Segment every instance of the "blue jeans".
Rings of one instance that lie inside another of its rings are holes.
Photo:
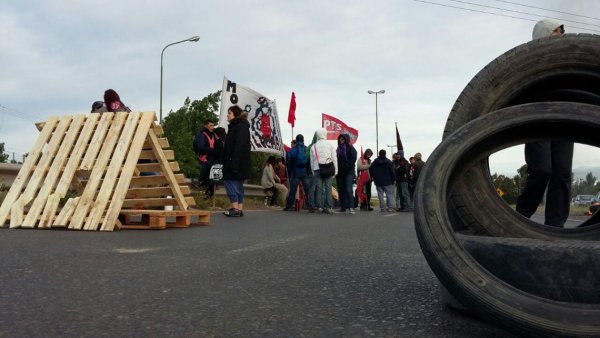
[[[305,173],[300,175],[291,177],[290,180],[290,190],[286,202],[285,208],[294,208],[295,197],[297,189],[298,184],[301,183],[303,187],[305,194],[308,194],[309,191],[310,179]],[[312,208],[314,206],[310,203],[314,202],[307,195],[306,205],[308,208]]]
[[[321,177],[318,170],[316,170],[314,175],[314,179],[316,188],[316,196],[315,207],[323,209],[332,209],[333,207],[332,185],[333,181],[333,176],[325,178]]]
[[[396,205],[400,208],[403,209],[411,208],[411,202],[408,187],[408,182],[400,182],[397,186],[397,192],[399,199],[399,204]]]
[[[337,174],[336,179],[339,193],[340,205],[342,210],[347,210],[345,209],[353,208],[354,202],[353,193],[353,189],[354,173],[349,173],[347,174]]]
[[[316,207],[316,187],[317,189],[316,182],[316,177],[314,176],[307,176],[308,180],[307,202],[307,207],[312,208]]]
[[[243,203],[244,197],[244,193],[243,180],[224,180],[224,186],[231,203]]]
[[[376,186],[377,191],[378,195],[379,203],[381,210],[386,209],[386,199],[387,201],[387,208],[394,208],[393,206],[393,202],[391,202],[395,200],[394,196],[394,187],[393,185],[390,185],[386,186]],[[385,195],[385,200],[384,197],[384,193]]]

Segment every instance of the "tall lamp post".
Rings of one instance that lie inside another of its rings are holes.
[[[376,100],[376,152],[380,151],[379,150],[378,143],[378,99],[377,101],[378,94],[384,94],[385,92],[385,90],[374,91],[368,90],[368,94],[375,94]]]
[[[159,123],[162,124],[162,108],[163,76],[163,54],[167,47],[177,44],[185,42],[196,42],[200,40],[200,36],[194,36],[187,39],[176,42],[166,45],[163,49],[161,53],[161,58],[160,79],[160,108],[159,119]]]

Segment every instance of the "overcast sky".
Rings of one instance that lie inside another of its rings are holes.
[[[359,131],[358,147],[375,149],[375,96],[367,94],[368,90],[386,90],[378,97],[379,147],[395,144],[394,121],[398,126],[407,156],[421,151],[425,160],[440,142],[447,116],[458,95],[474,75],[495,58],[515,46],[530,41],[534,22],[546,16],[591,23],[598,26],[572,25],[600,30],[600,21],[515,5],[504,1],[472,0],[467,2],[537,14],[536,16],[492,9],[449,0],[430,0],[444,5],[474,9],[529,19],[525,20],[457,9],[409,0],[355,1],[196,0],[184,1],[123,0],[119,1],[4,0],[0,4],[0,140],[8,151],[22,154],[29,151],[38,133],[33,122],[46,120],[49,116],[89,112],[92,102],[102,99],[104,90],[113,87],[133,110],[159,112],[160,52],[167,44],[199,35],[202,40],[170,46],[164,53],[163,114],[181,107],[185,98],[200,99],[221,89],[223,77],[249,87],[277,101],[282,132],[287,144],[292,137],[287,118],[291,91],[297,95],[297,120],[294,132],[310,137],[321,124],[321,113],[333,115]],[[600,2],[591,0],[524,0],[521,4],[583,15],[600,15]],[[492,171],[514,175],[523,162],[522,147],[492,157]],[[573,167],[600,164],[600,153],[597,148],[577,147]],[[565,23],[568,32],[599,33],[588,30],[571,28]]]

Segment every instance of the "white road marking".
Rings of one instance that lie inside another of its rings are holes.
[[[298,236],[290,237],[274,241],[260,243],[246,247],[233,250],[227,252],[227,254],[234,254],[238,253],[256,251],[265,249],[285,244],[296,241],[305,239],[312,236],[310,235],[302,235]]]
[[[115,251],[115,252],[124,254],[137,253],[143,253],[160,250],[157,248],[118,248],[113,250]]]

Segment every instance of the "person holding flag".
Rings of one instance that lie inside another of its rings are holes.
[[[360,210],[368,211],[372,211],[373,209],[370,205],[372,180],[370,175],[369,170],[371,163],[371,158],[373,154],[372,150],[369,148],[363,153],[361,146],[361,156],[357,163],[357,168],[358,176],[356,193],[360,206]]]

